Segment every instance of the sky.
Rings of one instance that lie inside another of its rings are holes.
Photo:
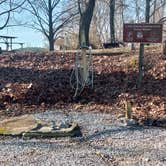
[[[3,30],[0,30],[0,35],[13,36],[18,37],[12,41],[14,42],[20,42],[25,43],[24,47],[44,47],[44,48],[48,46],[48,42],[45,36],[40,32],[36,30],[22,26],[15,26],[8,28],[5,27]],[[35,19],[35,18],[31,13],[26,10],[23,10],[20,8],[13,13],[12,11],[11,15],[11,19],[9,22],[9,24],[15,24],[15,22],[20,22],[23,24],[27,23],[26,24],[26,26],[31,25],[31,26],[35,25],[32,23]],[[66,5],[66,0],[63,0],[58,3],[58,4],[54,9],[54,14],[60,12],[62,8]],[[45,11],[45,7],[41,8],[43,7],[39,6],[40,10],[39,8],[40,15],[45,21],[45,18],[47,18]],[[3,23],[2,19],[3,17],[5,21],[6,19],[6,15],[1,15],[0,16],[0,26],[4,24]],[[4,7],[4,11],[8,10],[9,6],[4,3],[4,5],[2,4],[1,3],[0,8],[3,7]],[[6,45],[0,43],[0,47],[5,48],[6,48]],[[13,49],[18,48],[21,46],[17,45],[13,45]],[[26,3],[22,6],[28,9],[28,4]],[[22,1],[23,0],[12,0],[16,2]],[[38,1],[40,2],[39,5],[42,5],[42,1]],[[0,11],[0,15],[2,13],[2,11]],[[55,1],[54,1],[52,2],[57,2]],[[2,41],[1,39],[0,42]],[[33,0],[32,1],[33,3]]]
[[[25,43],[24,46],[25,47],[45,47],[46,40],[45,42],[44,39],[43,35],[39,32],[35,30],[29,28],[21,27],[12,27],[10,28],[6,28],[0,31],[0,35],[13,36],[18,37],[12,41],[15,42],[21,42]],[[17,45],[13,45],[14,50],[15,48],[19,48],[21,46]],[[4,48],[5,48],[5,45],[4,44],[0,44],[1,47]]]
[[[26,26],[14,26],[10,27],[5,27],[4,29],[0,30],[0,35],[13,36],[18,37],[15,39],[13,39],[13,42],[19,42],[24,43],[24,47],[45,47],[46,45],[46,38],[44,42],[44,36],[39,32],[33,29],[25,27]],[[15,21],[13,20],[17,20],[19,22],[24,23],[30,21],[31,21],[32,15],[30,15],[24,12],[19,12],[19,9],[18,12],[12,13],[11,14],[11,18],[9,22],[9,25],[13,24],[16,25]],[[1,22],[0,26],[3,25],[6,19],[6,15],[2,15],[0,18]],[[17,44],[13,45],[13,49],[20,48],[20,45],[16,45]],[[6,48],[6,45],[1,43],[0,43],[0,47],[5,48]],[[3,10],[5,11],[8,9],[7,7]],[[4,42],[3,41],[1,38],[0,41],[0,42]],[[1,10],[0,14],[2,12]],[[1,6],[2,8],[2,5]]]
[[[14,36],[18,37],[12,42],[21,42],[25,43],[24,46],[25,47],[46,47],[47,43],[46,38],[44,38],[44,36],[39,32],[35,30],[21,26],[22,27],[18,26],[16,26],[9,28],[5,28],[2,30],[0,30],[0,35]],[[29,20],[27,19],[31,17],[24,15],[26,14],[22,14],[16,17],[20,18],[18,19]],[[14,50],[16,48],[20,48],[20,46],[18,45],[13,45]],[[6,47],[5,45],[0,43],[0,47],[4,48]],[[165,13],[166,15],[166,11],[165,9]],[[0,41],[2,41],[1,39]]]
[[[24,46],[25,47],[44,47],[46,42],[46,39],[44,42],[44,36],[39,32],[33,29],[25,27],[26,26],[14,26],[10,27],[6,27],[2,30],[0,30],[0,35],[13,36],[18,37],[12,41],[15,42],[20,42],[25,43]],[[16,25],[16,21],[15,21],[16,19],[18,23],[19,22],[23,23],[32,21],[32,15],[29,14],[20,9],[19,9],[15,11],[17,12],[12,13],[14,12],[11,13],[11,17],[8,24],[9,25],[13,24]],[[1,27],[4,23],[6,19],[7,15],[3,15],[0,17],[1,23],[0,21],[0,25]],[[9,8],[7,4],[2,5],[2,3],[0,7],[2,7],[4,8],[2,12],[1,10],[0,13],[1,13],[4,11],[9,10],[8,8]],[[0,47],[5,48],[6,48],[5,44],[2,44],[0,43]],[[13,45],[13,48],[20,48],[20,46],[18,45]],[[1,38],[0,41],[0,42],[4,42],[3,41]]]
[[[0,35],[13,36],[18,37],[12,41],[14,42],[20,42],[25,43],[24,46],[25,47],[45,47],[49,44],[48,43],[46,39],[42,33],[36,30],[22,26],[15,26],[8,28],[5,27],[3,30],[0,30]],[[9,22],[9,24],[15,24],[13,23],[14,21],[12,20],[16,20],[19,22],[23,23],[27,23],[31,24],[35,17],[33,17],[30,13],[25,10],[18,9],[16,12],[12,13],[11,19]],[[62,5],[60,2],[56,7],[56,12],[58,12],[60,8],[61,10]],[[2,3],[1,6],[2,7],[4,7],[5,12],[8,8],[9,7],[5,4],[2,6]],[[21,46],[17,45],[13,45],[13,49],[18,48]],[[0,47],[5,48],[6,48],[5,44],[2,44],[0,43]],[[3,25],[2,17],[1,15],[0,20],[1,20],[0,25],[2,24]],[[27,3],[25,3],[23,7],[28,8]],[[61,1],[65,3],[65,0],[63,0]],[[20,0],[15,0],[16,2]],[[43,10],[39,11],[42,12],[43,12]],[[42,15],[45,16],[45,15],[46,14]],[[2,40],[0,40],[1,43]],[[0,13],[2,12],[1,10]]]

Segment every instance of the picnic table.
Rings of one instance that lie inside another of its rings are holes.
[[[10,36],[0,35],[0,39],[4,40],[0,42],[1,43],[5,44],[6,46],[6,51],[12,50],[13,48],[13,44],[19,44],[21,47],[22,50],[24,43],[20,42],[13,42],[13,38],[14,39],[18,38],[14,36]]]
[[[9,51],[9,49],[12,50],[13,40],[14,39],[18,37],[12,36],[8,36],[0,35],[0,39],[3,39],[3,42],[0,42],[1,43],[7,44],[6,45],[6,51]]]

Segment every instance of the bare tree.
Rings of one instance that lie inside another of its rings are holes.
[[[0,3],[1,13],[0,11],[0,16],[2,24],[0,26],[0,30],[4,29],[8,24],[11,17],[11,13],[15,12],[16,10],[22,6],[25,2],[25,0],[1,0]]]
[[[127,0],[125,1],[123,0],[125,3],[124,18],[125,22],[132,22],[132,21],[136,23],[143,22],[145,17],[145,4],[146,6],[145,0]]]
[[[100,44],[98,45],[102,46],[102,43],[106,42],[111,37],[109,37],[110,35],[109,30],[110,30],[109,17],[108,12],[109,14],[109,6],[107,1],[101,0],[97,0],[96,3],[93,16],[92,20],[92,24],[96,29],[96,34],[95,34],[100,42]]]
[[[49,49],[50,51],[54,50],[54,43],[62,29],[66,24],[72,20],[72,17],[76,14],[68,11],[74,10],[72,9],[76,6],[72,6],[66,5],[65,10],[63,6],[64,6],[63,3],[69,3],[69,1],[67,0],[62,0],[64,1],[58,0],[27,0],[27,1],[29,5],[25,8],[24,9],[32,14],[33,16],[32,25],[31,23],[30,27],[39,31],[44,34],[44,35],[47,39],[49,43]]]
[[[115,6],[115,28],[116,26],[115,31],[115,36],[117,37],[114,37],[120,41],[124,40],[123,39],[123,25],[125,21],[125,16],[124,18],[125,11],[127,7],[126,2],[125,0],[117,0]]]
[[[110,9],[110,31],[111,43],[114,43],[115,41],[115,0],[110,0],[110,5],[109,3]]]
[[[145,18],[145,22],[148,23],[149,23],[150,19],[150,5],[151,7],[150,2],[153,0],[146,0],[146,5]]]
[[[164,13],[166,4],[166,0],[153,0],[151,4],[151,9],[150,18],[151,18],[153,23],[158,22],[163,16],[164,18]]]
[[[109,42],[114,42],[116,38],[117,39],[120,41],[122,41],[123,28],[123,24],[125,21],[125,14],[127,6],[127,4],[125,0],[116,0],[114,6],[115,7],[114,11],[110,10],[110,0],[97,0],[94,12],[94,15],[92,19],[92,23],[93,27],[96,27],[96,35],[97,39],[100,39],[97,41],[100,41],[100,45],[102,45],[102,43]],[[114,14],[113,19],[110,15]],[[91,31],[90,34],[92,33]],[[111,23],[111,27],[110,25]],[[114,37],[111,37],[112,36]]]
[[[80,15],[79,32],[79,46],[89,46],[89,31],[92,18],[95,5],[96,0],[90,0],[86,1],[86,0],[84,2],[80,0],[78,0],[78,7]]]

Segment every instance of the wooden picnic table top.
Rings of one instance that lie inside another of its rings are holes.
[[[0,38],[10,39],[14,39],[18,37],[12,36],[10,36],[0,35]]]

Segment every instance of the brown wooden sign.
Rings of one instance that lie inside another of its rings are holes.
[[[162,24],[154,24],[142,23],[140,24],[124,24],[123,31],[123,40],[124,42],[128,42],[145,43],[161,43],[162,41],[162,28],[163,28]]]

